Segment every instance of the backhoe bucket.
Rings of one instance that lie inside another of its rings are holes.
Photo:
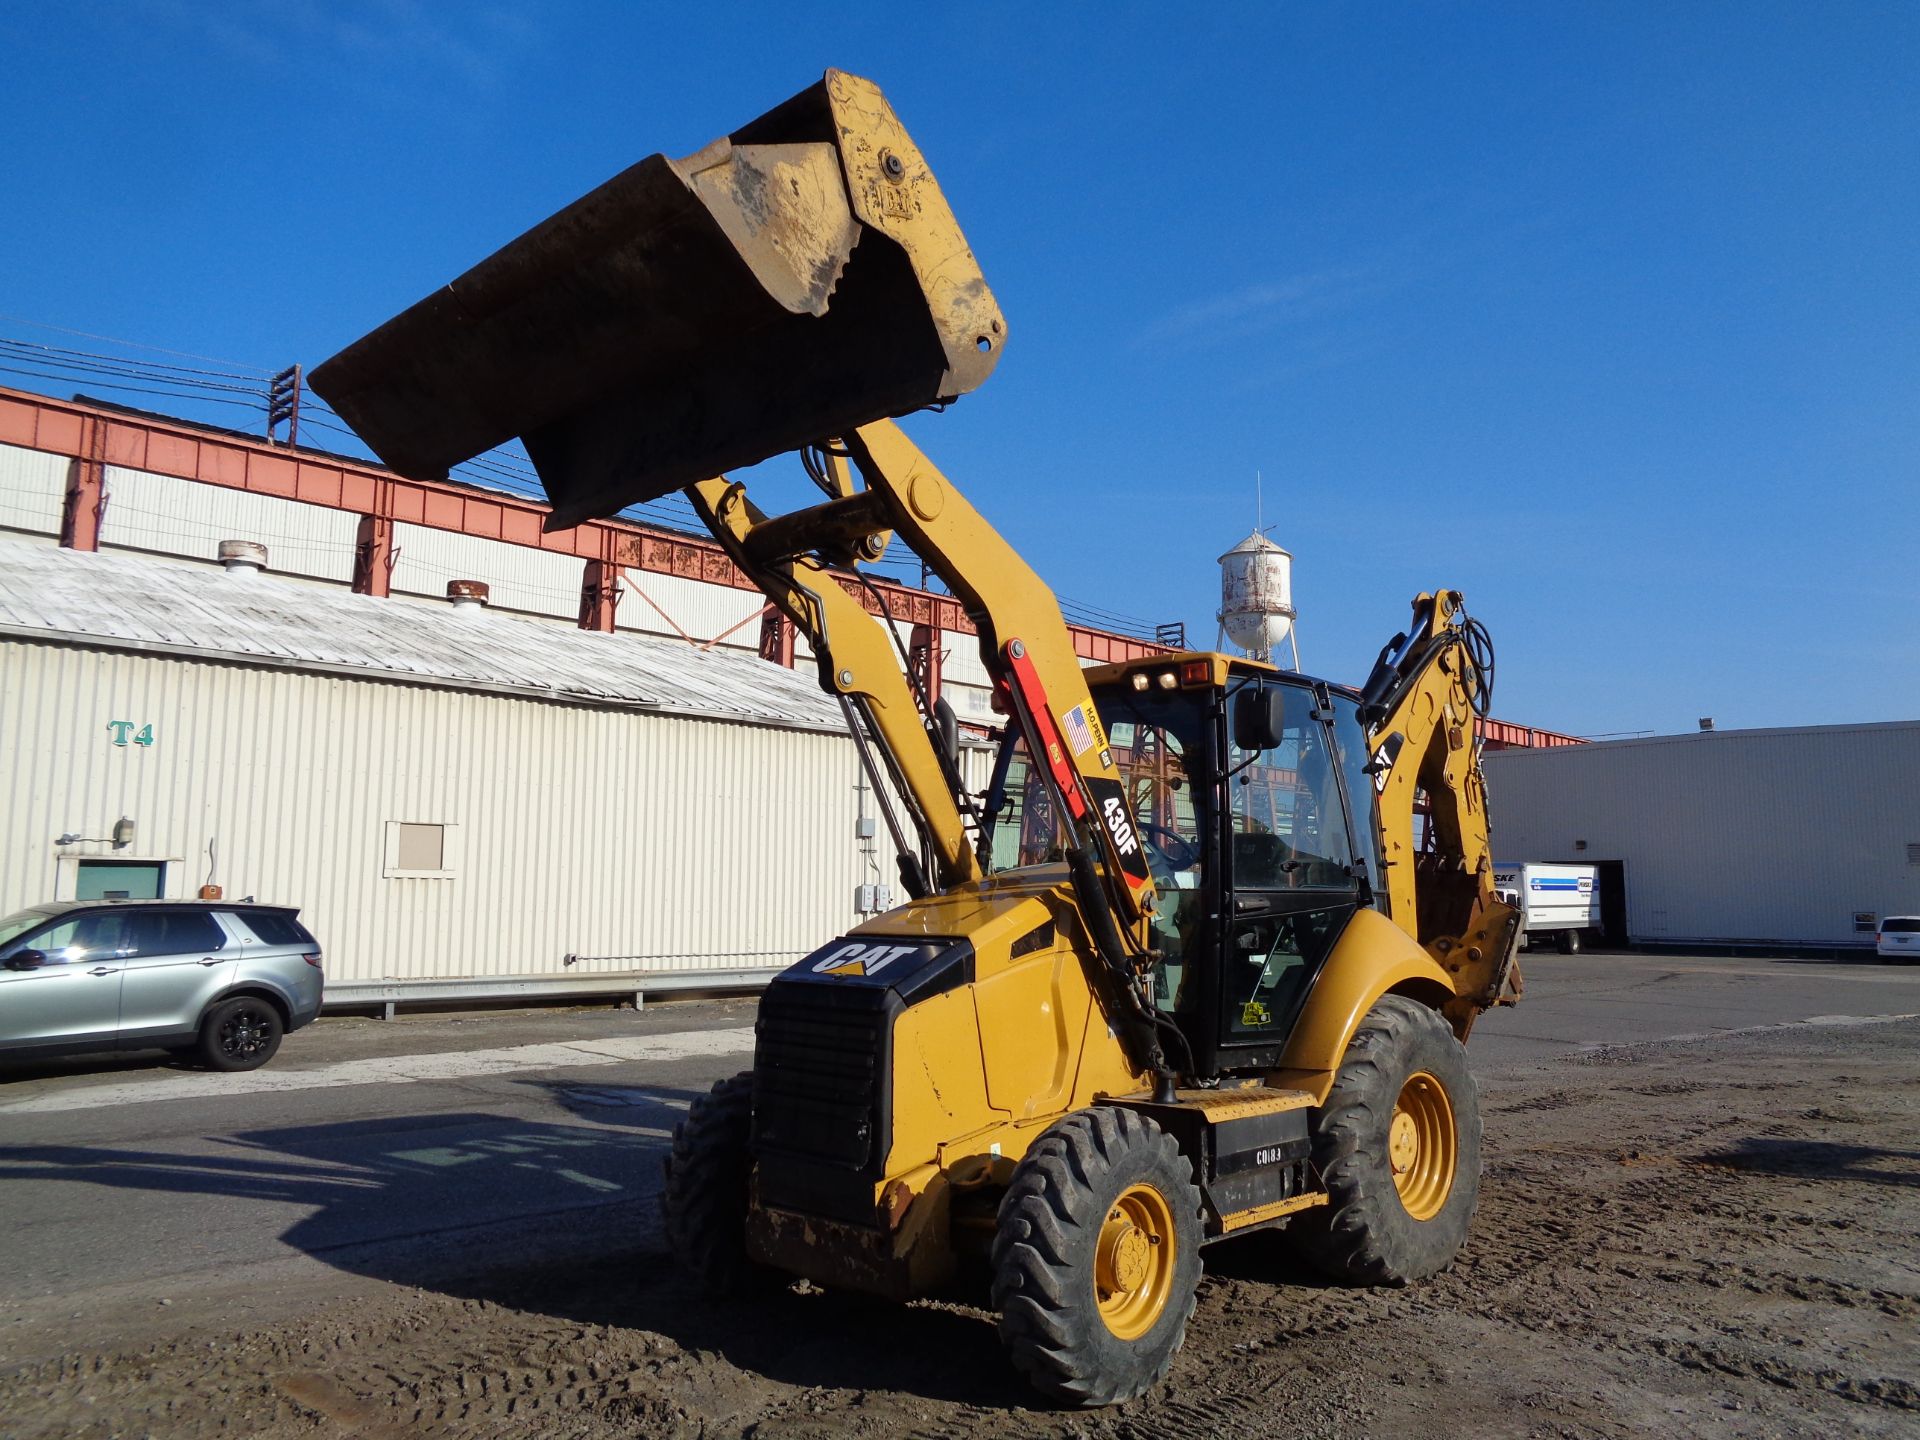
[[[973,390],[992,372],[1006,333],[999,310],[929,168],[874,84],[832,70],[821,82],[732,134],[679,161],[656,154],[626,170],[312,371],[311,384],[391,468],[428,479],[516,435],[522,436],[554,507],[549,529],[608,514],[740,466]]]

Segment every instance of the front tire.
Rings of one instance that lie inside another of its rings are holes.
[[[271,1003],[250,995],[217,1004],[204,1018],[195,1051],[202,1062],[212,1069],[228,1072],[250,1071],[266,1064],[278,1050],[284,1031],[284,1026],[279,1014]]]
[[[739,1295],[768,1284],[774,1273],[750,1259],[745,1236],[751,1178],[752,1071],[716,1083],[708,1094],[694,1099],[686,1119],[675,1128],[662,1199],[664,1230],[673,1253],[708,1290],[720,1295]]]
[[[1126,1108],[1099,1106],[1068,1116],[1049,1129],[1023,1158],[1001,1203],[992,1253],[992,1304],[1000,1312],[999,1333],[1016,1368],[1043,1393],[1065,1403],[1083,1406],[1114,1404],[1134,1398],[1165,1377],[1193,1312],[1201,1269],[1201,1198],[1189,1164],[1172,1136],[1147,1117]]]
[[[1313,1116],[1313,1160],[1330,1195],[1329,1205],[1303,1212],[1289,1229],[1304,1258],[1331,1279],[1357,1285],[1400,1285],[1437,1273],[1453,1260],[1466,1239],[1478,1198],[1481,1130],[1476,1087],[1462,1047],[1439,1013],[1406,997],[1388,995],[1376,1004],[1355,1032],[1326,1103]]]

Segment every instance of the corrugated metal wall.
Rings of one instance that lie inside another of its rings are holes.
[[[280,575],[345,585],[351,583],[358,517],[306,503],[228,490],[144,472],[109,466],[102,544],[211,562],[222,539],[253,539],[269,547],[269,569]],[[443,598],[448,580],[473,579],[490,584],[492,606],[517,614],[573,624],[579,612],[584,562],[572,557],[408,523],[395,525],[392,591],[408,598]],[[752,591],[654,572],[631,571],[623,575],[618,630],[708,642],[725,633],[721,648],[751,652],[759,645],[762,598]],[[68,462],[63,457],[0,446],[0,527],[57,537]],[[962,721],[984,728],[1001,723],[990,704],[991,688],[971,634],[946,633],[943,674],[947,697]],[[796,650],[800,666],[810,665],[810,652],[803,641]],[[912,626],[900,625],[902,643],[910,643]]]
[[[682,632],[703,644],[732,629],[720,647],[756,650],[760,635],[759,613],[767,602],[761,593],[649,571],[627,571],[622,577],[623,594],[617,610],[617,628],[676,637]]]
[[[996,727],[1003,722],[991,707],[991,680],[980,657],[979,640],[976,635],[956,631],[943,633],[944,655],[942,665],[943,686],[957,716],[964,722],[983,727]]]
[[[794,957],[854,923],[853,887],[866,876],[855,839],[857,762],[850,744],[838,737],[237,666],[0,641],[0,782],[8,799],[0,861],[0,912],[73,891],[72,853],[167,860],[169,894],[191,897],[212,869],[228,896],[297,903],[325,945],[335,982],[769,965]],[[392,821],[458,825],[460,861],[453,879],[383,879],[386,824]],[[137,822],[137,842],[126,850],[52,843],[63,831],[101,837],[123,815]],[[152,746],[113,745],[109,720],[153,726]],[[562,969],[565,954],[605,958]]]
[[[57,538],[60,529],[66,480],[70,462],[62,456],[10,446],[0,446],[0,528]]]
[[[449,580],[482,580],[491,587],[490,603],[498,608],[575,623],[579,612],[583,562],[577,558],[428,527],[399,522],[394,528],[394,562],[390,583],[394,592],[444,599]]]
[[[123,547],[214,562],[219,540],[250,539],[268,546],[270,566],[276,573],[347,584],[352,579],[358,522],[353,514],[309,504],[235,491],[136,470],[108,466],[105,477],[106,500],[100,539],[103,548]]]
[[[1490,751],[1485,758],[1495,851],[1502,861],[1624,861],[1629,937],[1657,943],[1773,942],[1824,946],[1863,943],[1873,938],[1854,929],[1854,913],[1920,913],[1920,869],[1907,847],[1920,844],[1920,722],[1705,734],[1547,749]]]

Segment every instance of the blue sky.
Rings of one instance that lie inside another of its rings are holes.
[[[696,6],[414,4],[399,0],[127,0],[0,11],[8,210],[0,242],[0,335],[61,341],[24,320],[270,367],[319,360],[644,153],[691,151],[839,66],[878,80],[934,166],[1009,318],[1009,344],[993,381],[946,414],[911,420],[910,431],[1066,596],[1213,638],[1218,555],[1251,529],[1256,468],[1273,537],[1292,551],[1306,668],[1357,680],[1420,588],[1459,586],[1500,647],[1499,714],[1580,733],[1880,720],[1920,714],[1920,7],[1909,4]]]

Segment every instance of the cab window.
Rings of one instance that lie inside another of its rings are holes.
[[[1221,991],[1225,1046],[1273,1043],[1288,1035],[1305,997],[1352,910],[1355,892],[1351,844],[1341,792],[1340,751],[1312,689],[1283,681],[1284,721],[1277,744],[1256,754],[1235,751],[1230,758],[1229,801],[1231,911],[1226,914]]]
[[[1334,717],[1335,742],[1351,812],[1354,840],[1368,868],[1370,882],[1379,891],[1385,884],[1384,852],[1377,819],[1377,793],[1374,776],[1366,770],[1372,759],[1365,731],[1358,718],[1358,701],[1336,694],[1331,697]]]
[[[1043,775],[1033,765],[1023,740],[1011,735],[1003,742],[1013,749],[1006,768],[1003,796],[992,827],[991,863],[993,871],[1058,861],[1064,858],[1064,840],[1053,799]]]
[[[1311,717],[1316,704],[1310,691],[1289,695],[1287,720],[1279,745],[1253,756],[1235,751],[1229,765],[1242,767],[1230,782],[1232,884],[1236,890],[1279,890],[1350,885],[1352,857],[1337,776],[1337,760],[1322,722]]]
[[[1162,956],[1154,975],[1154,1001],[1165,1013],[1183,1012],[1197,1002],[1198,987],[1190,984],[1190,958],[1198,953],[1208,912],[1202,881],[1203,840],[1213,812],[1206,780],[1211,749],[1209,709],[1191,692],[1135,689],[1130,682],[1102,688],[1095,697],[1127,802],[1136,821],[1147,863],[1160,897],[1152,922],[1153,946]]]

